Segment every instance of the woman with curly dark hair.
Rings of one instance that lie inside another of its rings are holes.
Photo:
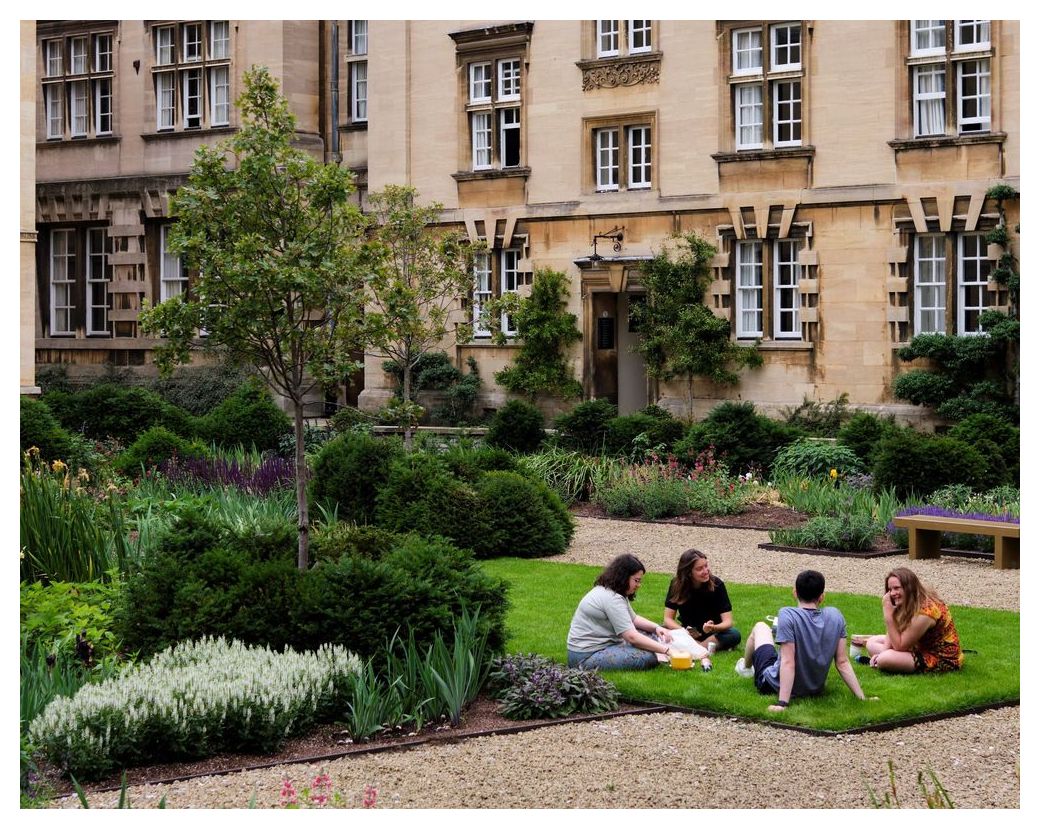
[[[689,549],[681,554],[675,576],[672,580],[665,603],[664,626],[670,630],[684,627],[696,641],[710,650],[713,643],[719,651],[736,647],[741,640],[741,632],[733,626],[732,608],[724,582],[711,573],[706,555],[695,549]]]
[[[948,608],[934,591],[924,585],[910,568],[898,567],[890,571],[885,579],[885,592],[882,598],[882,610],[887,633],[870,636],[856,635],[851,640],[854,659],[867,659],[858,653],[864,647],[869,654],[869,665],[883,671],[897,673],[908,673],[959,670],[963,663],[963,655],[957,631]]]
[[[632,669],[649,669],[657,666],[660,654],[666,656],[670,653],[671,635],[667,630],[636,614],[630,606],[645,572],[645,567],[633,554],[623,554],[616,557],[600,574],[593,587],[582,599],[573,616],[567,640],[569,667],[596,668],[607,670]]]

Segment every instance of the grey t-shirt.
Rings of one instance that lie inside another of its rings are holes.
[[[784,607],[779,610],[776,640],[778,644],[793,642],[795,646],[795,675],[792,696],[809,696],[819,694],[823,689],[839,640],[846,637],[846,625],[842,614],[834,607],[815,609],[796,607]],[[763,672],[764,680],[779,691],[780,657]]]
[[[622,633],[635,627],[635,615],[627,598],[608,588],[597,585],[582,598],[573,616],[567,639],[567,650],[579,653],[592,653],[620,643]]]

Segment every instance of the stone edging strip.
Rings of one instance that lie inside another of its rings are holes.
[[[889,550],[875,551],[839,551],[820,548],[810,548],[775,544],[771,543],[759,543],[758,547],[765,550],[780,551],[811,555],[845,558],[856,558],[865,559],[908,554],[908,548],[897,548]],[[963,550],[951,548],[941,548],[940,555],[968,558],[993,560],[993,554],[979,551]]]

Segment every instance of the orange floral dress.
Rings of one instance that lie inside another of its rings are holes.
[[[924,603],[917,613],[935,619],[935,624],[925,632],[913,649],[913,655],[918,670],[923,672],[957,670],[961,668],[964,658],[959,641],[959,637],[948,608],[940,601],[932,600]]]

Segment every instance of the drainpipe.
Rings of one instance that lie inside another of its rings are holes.
[[[339,114],[339,50],[338,21],[332,21],[331,30],[331,122],[331,152],[333,161],[337,164],[341,163],[342,159],[340,151],[340,137],[338,128]]]

